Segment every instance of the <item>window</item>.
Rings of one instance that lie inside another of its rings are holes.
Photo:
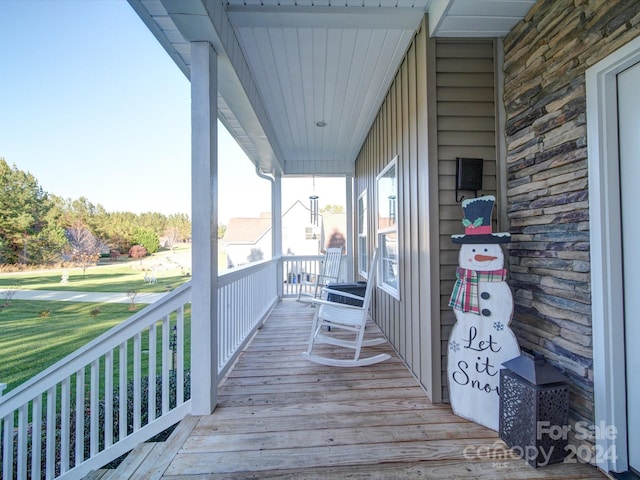
[[[316,228],[312,227],[305,227],[305,240],[315,240],[319,237],[317,237]]]
[[[367,205],[367,191],[365,189],[358,199],[358,222],[357,226],[358,232],[358,271],[361,276],[367,278],[368,274],[368,264],[369,260],[367,240],[367,216],[368,212]]]
[[[398,244],[397,211],[397,155],[378,176],[376,180],[377,194],[377,200],[376,204],[378,244],[380,257],[378,286],[399,300]]]

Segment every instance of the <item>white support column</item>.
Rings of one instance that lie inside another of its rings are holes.
[[[353,177],[349,175],[345,176],[346,200],[346,234],[347,276],[347,281],[351,281],[355,279],[354,272],[354,259],[353,255],[354,249],[354,213],[353,206],[354,202],[353,195]]]
[[[281,260],[282,254],[282,178],[280,173],[275,173],[272,185],[272,247],[272,258],[278,259],[276,278],[278,297],[282,299],[283,293],[283,265]]]
[[[217,282],[218,270],[217,251],[218,197],[217,158],[217,56],[209,42],[191,42],[191,99],[192,145],[192,270],[191,373],[191,398],[193,415],[209,415],[217,405],[218,343]]]

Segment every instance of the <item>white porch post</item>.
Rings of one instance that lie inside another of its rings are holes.
[[[213,411],[217,403],[218,344],[217,289],[218,264],[217,257],[217,226],[218,222],[217,201],[218,190],[217,176],[217,56],[209,42],[191,42],[191,111],[192,133],[192,271],[191,372],[191,398],[193,415],[208,415]]]
[[[282,255],[282,178],[280,174],[276,172],[272,186],[272,258],[276,258],[281,259]],[[277,267],[276,280],[278,285],[277,290],[278,297],[282,299],[283,293],[283,265],[281,260],[278,260]]]
[[[347,272],[346,271],[347,276],[346,280],[351,281],[355,279],[354,272],[354,260],[353,256],[354,248],[354,236],[353,189],[353,178],[350,174],[345,177],[346,199],[346,238]]]

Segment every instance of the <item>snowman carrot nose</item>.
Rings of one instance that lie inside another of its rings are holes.
[[[474,256],[474,260],[482,262],[487,261],[492,261],[497,259],[497,257],[493,256],[491,256],[478,254]]]

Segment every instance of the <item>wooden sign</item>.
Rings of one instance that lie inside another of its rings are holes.
[[[499,372],[503,363],[521,355],[517,340],[509,325],[513,314],[513,298],[506,281],[506,271],[504,267],[504,255],[500,244],[510,240],[509,234],[492,234],[490,217],[494,202],[494,197],[481,197],[463,202],[465,235],[453,236],[453,242],[462,244],[459,256],[459,266],[456,272],[457,279],[449,305],[453,308],[457,321],[452,330],[448,345],[448,377],[451,406],[455,414],[497,431],[499,427]]]

